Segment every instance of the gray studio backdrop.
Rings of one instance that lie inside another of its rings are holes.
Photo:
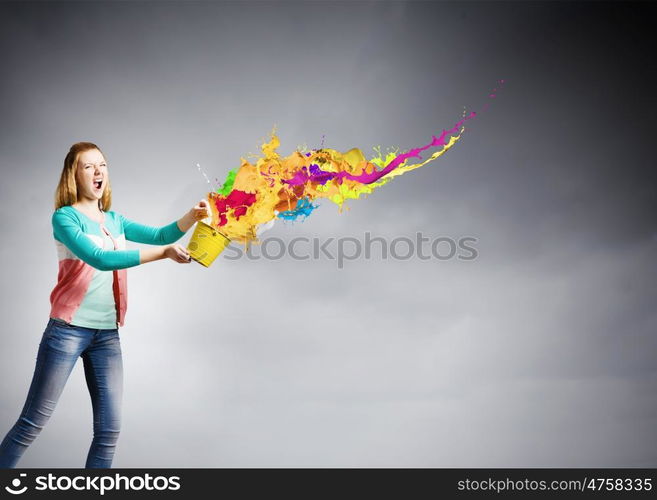
[[[282,238],[385,237],[476,237],[477,259],[383,259],[375,247],[373,258],[347,261],[340,270],[332,259],[217,260],[211,268],[160,261],[129,270],[129,310],[121,333],[125,371],[123,423],[114,467],[415,466],[468,467],[657,466],[655,266],[655,175],[647,141],[655,125],[645,98],[655,86],[652,56],[643,49],[654,7],[644,5],[540,3],[340,2],[153,2],[1,3],[0,28],[3,73],[0,85],[1,230],[0,432],[3,436],[17,418],[27,394],[58,268],[50,223],[53,194],[68,146],[83,139],[99,144],[109,159],[115,210],[143,224],[164,225],[180,217],[209,190],[195,163],[220,180],[277,128],[283,155],[302,145],[340,149],[423,145],[469,110],[492,106],[470,123],[460,143],[434,164],[396,179],[342,214],[328,201],[303,223],[278,223],[263,236]],[[23,467],[82,467],[92,436],[91,408],[80,359],[47,426],[21,460]],[[486,97],[502,78],[509,81],[494,100]]]

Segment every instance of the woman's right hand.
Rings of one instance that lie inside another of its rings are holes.
[[[164,252],[165,257],[179,263],[191,263],[191,257],[188,251],[184,246],[177,244],[172,244],[165,247]]]

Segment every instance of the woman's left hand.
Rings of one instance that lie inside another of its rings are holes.
[[[194,220],[195,221],[199,221],[211,216],[210,205],[206,199],[201,199],[198,204],[193,207],[189,212]]]

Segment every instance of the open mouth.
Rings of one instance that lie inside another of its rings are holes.
[[[103,182],[102,180],[97,180],[96,182],[95,180],[93,184],[95,188],[96,189],[98,190],[101,189]]]

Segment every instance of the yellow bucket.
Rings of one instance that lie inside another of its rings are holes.
[[[211,264],[230,242],[231,240],[211,226],[201,221],[198,221],[187,247],[192,258],[193,259],[208,268]]]

